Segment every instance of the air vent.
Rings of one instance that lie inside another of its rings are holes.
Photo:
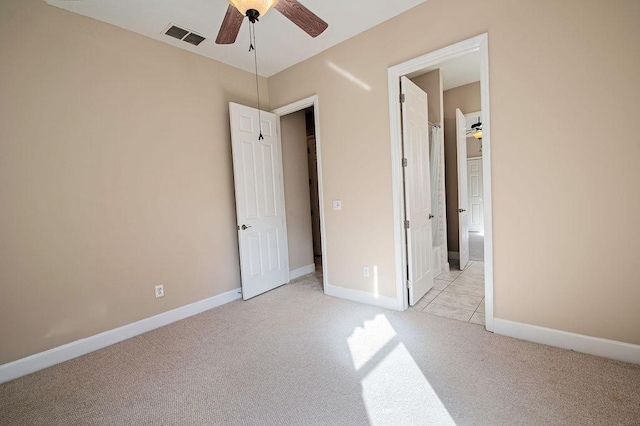
[[[181,40],[190,32],[186,30],[177,26],[173,25],[165,32],[165,34],[170,36]]]
[[[206,38],[196,33],[173,24],[170,24],[164,34],[183,41],[196,46],[203,42]]]
[[[192,44],[196,46],[200,44],[201,42],[205,40],[205,38],[201,36],[194,33],[190,33],[182,40],[188,43]]]

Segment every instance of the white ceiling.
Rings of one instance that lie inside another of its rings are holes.
[[[248,52],[249,42],[248,24],[245,19],[235,45],[216,45],[215,40],[229,3],[225,0],[44,0],[49,4],[130,30],[163,42],[228,64],[249,71],[254,72],[253,55]],[[426,1],[421,0],[300,0],[300,2],[329,24],[328,29],[314,40],[276,10],[270,10],[256,25],[259,71],[262,76],[268,77]],[[163,34],[171,22],[208,38],[197,47]]]
[[[471,83],[480,81],[480,74],[481,58],[479,50],[477,50],[452,59],[425,70],[422,70],[415,75],[411,75],[411,78],[434,70],[440,67],[443,77],[443,90],[447,90]]]

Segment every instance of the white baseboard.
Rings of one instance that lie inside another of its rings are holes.
[[[345,299],[357,302],[376,306],[392,310],[403,311],[402,307],[398,307],[398,299],[385,296],[376,296],[375,294],[359,290],[350,289],[329,284],[326,284],[324,290],[327,295]]]
[[[178,308],[132,323],[85,338],[42,352],[6,364],[0,365],[0,384],[17,378],[72,359],[125,340],[169,324],[203,312],[241,298],[240,288]]]
[[[494,318],[494,333],[534,342],[576,351],[589,354],[631,363],[640,364],[640,345],[631,344],[617,341],[594,337],[522,323],[496,318]]]
[[[449,251],[448,254],[449,259],[459,260],[460,257],[459,252],[455,251]]]
[[[314,272],[316,267],[315,263],[313,263],[290,271],[290,279],[292,280],[308,274],[310,274]]]

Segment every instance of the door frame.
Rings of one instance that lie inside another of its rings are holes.
[[[484,240],[485,262],[485,328],[489,331],[494,331],[493,262],[492,190],[491,173],[491,142],[489,84],[488,34],[485,33],[451,45],[388,68],[389,114],[392,169],[392,180],[394,227],[394,242],[396,274],[396,294],[398,310],[405,310],[409,307],[405,283],[407,278],[404,228],[403,224],[404,212],[404,197],[402,189],[402,143],[400,109],[400,77],[437,65],[443,62],[479,50],[481,58],[480,76],[481,98],[481,110],[483,114],[483,175],[485,233]]]
[[[322,256],[323,284],[323,290],[326,294],[328,279],[327,256],[327,250],[325,226],[325,219],[322,172],[321,143],[319,113],[319,103],[318,94],[308,97],[272,110],[272,113],[280,117],[303,110],[309,107],[314,107],[314,116],[318,175],[318,191],[320,214],[321,250]],[[280,136],[281,129],[279,127],[277,130]],[[284,186],[284,176],[281,184]],[[285,226],[286,224],[286,213],[285,215]]]

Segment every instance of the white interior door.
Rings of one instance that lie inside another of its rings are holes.
[[[482,205],[483,191],[482,161],[481,157],[467,160],[468,182],[468,191],[469,199],[468,203],[469,209],[469,230],[472,232],[484,232],[483,219],[483,203]]]
[[[459,246],[460,268],[461,270],[465,268],[469,261],[469,232],[468,209],[468,199],[467,156],[466,133],[466,120],[464,114],[458,109],[456,109],[457,153],[458,179],[458,202],[459,224]]]
[[[405,191],[405,203],[408,276],[409,302],[412,307],[432,288],[434,283],[432,257],[432,244],[430,172],[428,111],[427,94],[405,77],[401,77],[401,86],[404,102],[402,106],[403,138],[404,157],[406,160],[404,169]]]
[[[248,299],[289,282],[288,250],[285,217],[281,143],[279,133],[279,117],[267,112],[261,111],[261,129],[264,139],[259,141],[260,129],[257,109],[230,103],[230,113],[232,148],[239,247],[243,299]]]

